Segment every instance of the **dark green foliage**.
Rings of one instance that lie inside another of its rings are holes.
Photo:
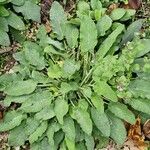
[[[30,19],[33,21],[40,22],[40,6],[37,5],[36,2],[35,2],[31,0],[10,0],[12,1],[6,0],[1,0],[0,3],[0,45],[5,46],[9,46],[11,42],[10,43],[9,33],[10,29],[9,26],[13,28],[14,29],[12,33],[12,36],[16,36],[20,34],[20,36],[21,36],[20,32],[25,30],[26,29],[25,24],[23,18],[26,19]],[[16,13],[21,13],[22,16],[20,16]],[[20,31],[19,33],[17,32]]]
[[[12,69],[14,73],[6,74],[0,76],[0,90],[7,94],[3,104],[8,107],[14,102],[20,104],[15,110],[6,112],[0,127],[0,131],[10,131],[10,135],[8,141],[11,146],[23,145],[25,141],[29,141],[31,150],[54,150],[61,149],[78,150],[101,148],[108,143],[110,137],[118,144],[123,144],[126,137],[126,132],[124,122],[125,121],[131,124],[135,123],[136,113],[141,112],[149,117],[150,113],[149,109],[150,101],[149,87],[150,77],[149,39],[141,39],[141,36],[132,33],[132,38],[128,38],[131,27],[136,33],[140,29],[135,22],[128,27],[120,20],[127,12],[118,17],[113,15],[106,16],[105,9],[98,0],[91,0],[91,3],[79,1],[76,13],[76,18],[70,16],[68,17],[59,3],[55,1],[52,5],[50,13],[51,18],[52,30],[51,34],[47,35],[46,30],[44,26],[40,26],[38,32],[36,42],[26,41],[20,51],[13,55],[18,62]],[[94,15],[97,9],[101,11],[100,16]],[[24,8],[22,11],[17,11],[27,15]],[[19,140],[15,137],[18,133]],[[131,15],[128,19],[130,23]],[[2,27],[7,31],[7,27]],[[21,129],[25,133],[20,133]],[[119,44],[122,40],[123,44]],[[143,40],[146,44],[143,45]]]

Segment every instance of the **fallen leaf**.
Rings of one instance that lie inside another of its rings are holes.
[[[147,145],[144,141],[145,138],[143,134],[142,135],[141,126],[141,119],[139,117],[136,119],[136,123],[134,125],[130,125],[130,127],[128,133],[128,139],[129,139],[133,140],[134,144],[141,150],[144,150]]]
[[[150,119],[148,120],[147,120],[143,126],[143,131],[146,138],[150,139]]]
[[[50,33],[52,29],[51,30],[50,22],[47,20],[45,24],[45,26],[47,33]]]
[[[141,0],[129,0],[128,4],[130,8],[135,9],[139,9],[141,5]]]
[[[117,8],[118,8],[118,4],[114,3],[113,3],[109,6],[108,11],[109,13],[113,10]]]

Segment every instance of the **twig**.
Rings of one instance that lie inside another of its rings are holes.
[[[10,47],[6,47],[8,48],[2,48],[4,49],[0,48],[0,54],[6,53],[11,51],[13,49]]]

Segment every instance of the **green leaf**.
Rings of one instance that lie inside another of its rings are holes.
[[[0,39],[0,45],[5,46],[9,46],[10,44],[10,40],[8,34],[4,31],[0,29],[0,36],[1,34]]]
[[[46,134],[47,134],[48,139],[49,143],[51,146],[52,147],[54,147],[54,135],[55,131],[53,127],[54,126],[49,126]]]
[[[17,7],[19,6],[14,6],[15,11],[18,12],[22,13],[23,15],[26,19],[30,19],[34,21],[39,22],[41,21],[40,16],[41,18],[40,11],[40,6],[39,6],[28,0],[26,1],[25,1],[24,5]]]
[[[100,0],[92,0],[90,1],[91,5],[91,6],[93,10],[98,9],[102,9],[102,4]]]
[[[110,103],[108,107],[108,108],[113,114],[122,119],[126,121],[131,124],[134,124],[135,122],[135,117],[133,113],[127,108],[127,106],[118,102],[116,103]]]
[[[147,98],[149,99],[150,97],[150,91],[149,93],[150,89],[150,83],[148,79],[148,81],[143,79],[137,79],[132,81],[131,80],[129,87],[129,89],[134,96],[136,97],[140,96],[138,97]]]
[[[118,100],[117,95],[116,94],[108,84],[104,81],[98,81],[94,84],[94,88],[93,86],[95,93],[96,91],[97,95],[101,96],[102,95],[109,100],[114,101],[112,102],[117,102]]]
[[[43,139],[34,143],[30,145],[30,149],[33,150],[47,150],[51,147],[49,143],[48,144],[48,140],[45,136]]]
[[[65,24],[64,35],[67,41],[68,46],[71,48],[73,48],[77,46],[77,41],[78,43],[77,39],[78,41],[79,32],[78,28],[74,25],[71,24],[71,23],[67,23]]]
[[[56,100],[55,101],[54,111],[56,115],[56,119],[57,118],[59,123],[62,124],[64,123],[63,118],[67,113],[68,111],[68,107],[69,109],[68,103],[62,98],[64,97],[60,97]]]
[[[24,43],[24,49],[26,61],[27,60],[29,61],[27,62],[34,66],[39,70],[40,70],[44,69],[45,65],[45,61],[44,59],[42,50],[40,46],[35,43],[28,41]]]
[[[131,24],[130,25],[127,29],[125,33],[122,38],[122,40],[120,44],[120,46],[124,45],[125,44],[129,41],[130,41],[134,38],[134,34],[137,32],[139,32],[142,27],[143,23],[143,21],[144,20],[141,19],[137,20]]]
[[[91,108],[91,113],[92,119],[97,128],[98,128],[105,137],[109,137],[110,135],[110,123],[108,118],[106,114],[104,113],[102,113],[98,110],[94,108]]]
[[[48,36],[47,43],[49,44],[60,50],[65,50],[64,47],[63,43],[60,42],[56,40],[54,40],[49,37]]]
[[[49,68],[48,69],[48,76],[51,78],[56,78],[56,79],[61,77],[62,76],[62,72],[60,66],[57,64],[51,64]]]
[[[24,4],[25,2],[25,0],[11,0],[11,3],[15,5],[20,6]]]
[[[64,36],[63,29],[63,27],[65,23],[67,20],[67,18],[62,6],[58,3],[59,2],[54,1],[51,7],[50,14],[51,23],[53,32],[56,33],[57,37],[57,39],[62,40]]]
[[[150,100],[149,99],[135,98],[137,99],[134,98],[132,99],[131,100],[129,103],[134,109],[139,111],[150,115],[150,109],[149,108],[150,104]]]
[[[0,5],[0,16],[5,16],[3,17],[9,16],[9,12],[4,6]]]
[[[97,43],[97,31],[96,26],[94,22],[90,17],[86,16],[85,16],[81,19],[80,34],[80,41],[81,51],[82,53],[86,52],[90,52],[94,51],[94,49]]]
[[[124,29],[124,25],[122,24],[118,24],[118,28],[117,26],[116,28],[103,42],[100,46],[96,54],[98,59],[103,58],[107,53],[116,41],[117,37],[121,34]]]
[[[104,102],[102,98],[96,94],[93,94],[91,98],[91,101],[95,107],[99,112],[104,113]]]
[[[83,86],[82,89],[83,95],[87,97],[87,98],[91,98],[92,92],[91,88],[87,86]]]
[[[85,144],[87,148],[87,150],[94,150],[95,143],[94,142],[94,138],[92,136],[85,134]]]
[[[80,62],[77,62],[71,59],[67,59],[64,61],[63,68],[63,73],[65,74],[62,74],[66,77],[69,77],[73,75],[74,73],[80,69]]]
[[[4,120],[5,121],[1,122],[0,127],[0,132],[2,132],[10,130],[16,127],[17,126],[19,126],[21,124],[22,120],[26,118],[26,115],[23,115],[22,113],[14,111],[9,111],[11,112],[7,112],[9,113],[5,115]]]
[[[82,141],[78,143],[76,143],[76,150],[87,150],[85,145],[83,141]]]
[[[24,144],[27,139],[27,135],[25,134],[26,133],[21,131],[24,129],[25,125],[24,121],[20,126],[16,127],[9,132],[8,141],[9,145],[14,146],[19,146],[24,145]]]
[[[51,80],[45,75],[41,72],[40,72],[33,70],[32,73],[32,79],[39,83],[44,83],[45,84],[50,82]]]
[[[38,92],[33,94],[32,97],[31,97],[26,101],[23,103],[19,109],[20,110],[21,110],[28,113],[31,112],[38,112],[44,108],[48,106],[50,106],[52,100],[52,96],[50,92],[51,91],[45,90],[41,91]]]
[[[76,118],[76,120],[80,125],[83,131],[89,135],[92,133],[92,122],[90,116],[88,112],[80,108],[75,108],[73,111],[73,113],[72,118],[73,116],[75,120]]]
[[[35,113],[35,118],[39,120],[47,120],[53,118],[55,115],[53,106],[51,105],[52,106],[48,106],[44,108],[39,112],[36,114]]]
[[[57,149],[62,141],[63,141],[64,137],[64,132],[61,131],[63,130],[59,130],[59,131],[55,133],[54,137],[55,145],[56,149]]]
[[[25,134],[29,136],[30,135],[35,132],[37,128],[38,128],[40,124],[39,120],[36,120],[36,119],[32,117],[28,117],[26,121],[26,124],[24,130]]]
[[[142,39],[138,42],[140,43],[138,44],[142,46],[138,49],[136,50],[138,50],[137,55],[136,57],[140,57],[145,55],[146,54],[150,52],[150,39]]]
[[[35,81],[31,80],[28,80],[24,81],[15,81],[9,86],[5,89],[5,93],[11,96],[20,96],[25,94],[29,94],[33,92],[36,88],[37,84]]]
[[[104,36],[107,30],[108,31],[112,25],[112,20],[108,15],[104,15],[103,17],[99,19],[96,25],[98,33],[98,36]]]
[[[135,15],[136,11],[137,10],[131,9],[126,9],[126,13],[125,14],[120,20],[121,21],[126,21],[130,19],[131,19],[131,17]]]
[[[111,129],[110,136],[116,143],[121,145],[125,142],[127,133],[126,134],[126,129],[124,123],[121,121],[123,120],[121,120],[115,116],[111,113],[109,111],[108,115],[110,119],[111,123]]]
[[[0,30],[8,32],[9,28],[8,30],[8,25],[7,21],[4,17],[0,17]],[[5,42],[7,43],[6,40]],[[2,37],[3,37],[3,36],[2,35]]]
[[[115,9],[111,12],[110,17],[113,18],[111,19],[115,21],[120,19],[125,15],[126,11],[124,8],[117,8]]]
[[[68,117],[64,118],[64,123],[62,127],[63,131],[65,134],[66,144],[69,150],[75,150],[75,128],[73,119],[71,117]]]
[[[51,146],[51,148],[55,150],[55,146],[54,143],[55,145],[54,140],[55,136],[54,138],[54,133],[60,130],[60,126],[57,122],[54,122],[50,123],[47,131],[46,134],[48,138],[48,141]]]
[[[25,26],[23,21],[22,21],[20,17],[19,17],[15,14],[12,12],[9,13],[11,14],[7,17],[6,18],[9,25],[14,28],[18,30],[25,30]]]
[[[82,17],[82,15],[87,15],[88,14],[90,10],[90,6],[87,2],[83,1],[79,1],[77,5],[77,16]]]
[[[42,122],[38,128],[37,128],[35,132],[32,133],[29,137],[29,141],[31,144],[38,140],[39,136],[40,138],[46,130],[48,126],[48,125],[47,121],[43,121],[45,122]]]
[[[74,91],[78,89],[78,87],[77,83],[73,82],[67,83],[68,82],[63,82],[62,81],[60,90],[62,94],[65,94],[71,91]]]
[[[31,95],[15,96],[8,96],[8,94],[4,100],[4,106],[6,107],[10,106],[10,105],[12,102],[17,103],[23,103],[30,98]]]

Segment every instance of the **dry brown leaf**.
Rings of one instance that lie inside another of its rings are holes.
[[[129,0],[128,4],[130,8],[135,9],[139,9],[141,5],[142,1],[140,0]]]
[[[118,8],[119,5],[115,3],[114,3],[110,5],[108,9],[108,12],[110,12],[115,9]]]
[[[143,130],[145,137],[149,139],[150,141],[150,119],[148,120],[147,120],[143,126]]]
[[[135,124],[130,126],[128,133],[128,139],[129,139],[133,140],[134,144],[141,150],[144,150],[147,145],[145,144],[144,140],[145,138],[143,134],[142,135],[141,126],[141,119],[138,117]]]
[[[51,31],[50,21],[49,23],[48,19],[45,24],[45,26],[47,33],[50,33]]]

